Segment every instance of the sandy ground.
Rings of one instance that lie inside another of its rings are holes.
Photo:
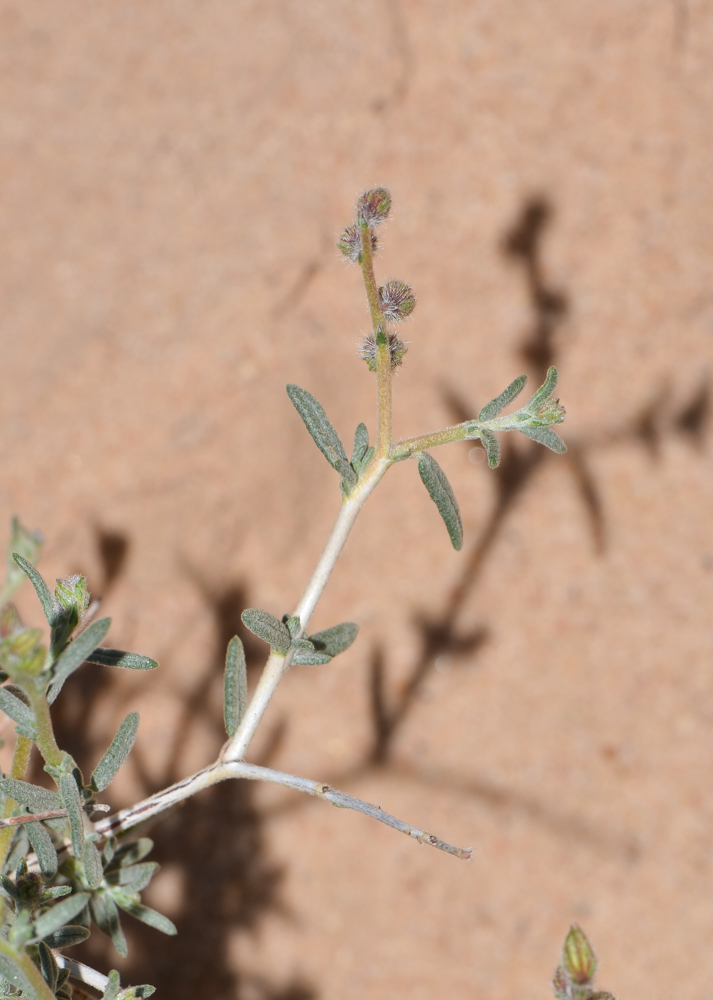
[[[143,714],[137,751],[117,782],[113,802],[122,805],[210,761],[221,741],[221,659],[246,605],[280,614],[295,606],[339,506],[337,479],[309,440],[283,390],[295,381],[319,397],[345,440],[362,418],[374,433],[374,380],[355,351],[369,324],[358,272],[338,259],[334,243],[361,189],[385,183],[395,199],[377,271],[413,283],[420,303],[404,334],[411,348],[396,382],[396,434],[415,434],[473,414],[517,374],[559,365],[569,453],[562,459],[515,440],[495,473],[465,444],[437,454],[460,500],[467,539],[456,554],[411,462],[396,467],[369,501],[313,623],[320,628],[347,617],[362,626],[357,644],[330,667],[293,669],[270,710],[250,758],[333,783],[475,852],[469,865],[420,846],[368,820],[273,788],[228,786],[192,802],[154,830],[163,870],[146,896],[179,924],[177,940],[133,925],[126,977],[157,984],[160,997],[256,1000],[512,1000],[550,996],[549,981],[569,922],[582,922],[601,954],[601,984],[627,1000],[713,1000],[713,636],[713,555],[709,404],[713,338],[713,6],[703,1],[401,0],[22,2],[0,1],[0,342],[2,354],[0,524],[16,513],[48,538],[41,567],[48,578],[84,571],[114,620],[111,643],[158,657],[161,671],[142,677],[83,668],[57,706],[64,745],[89,769],[130,707]],[[30,592],[19,601],[26,620],[41,619]],[[254,684],[262,650],[256,640],[247,644]],[[119,963],[99,942],[92,955],[105,968]]]

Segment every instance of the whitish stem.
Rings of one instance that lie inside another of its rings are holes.
[[[104,836],[116,835],[143,823],[201,790],[228,779],[235,778],[264,781],[288,787],[322,799],[337,807],[355,810],[381,822],[424,844],[437,848],[459,858],[467,860],[471,855],[471,849],[456,847],[383,811],[380,806],[374,805],[332,788],[326,784],[241,761],[220,761],[137,804],[95,824],[95,831]]]
[[[300,619],[300,635],[304,632],[326,585],[358,514],[368,497],[384,474],[390,463],[387,458],[380,461],[374,460],[364,479],[343,502],[325,547],[304,593],[293,614]],[[242,759],[250,743],[279,682],[289,666],[291,656],[289,652],[286,656],[272,652],[268,660],[249,706],[241,723],[233,737],[224,746],[219,759],[223,761],[234,761]]]

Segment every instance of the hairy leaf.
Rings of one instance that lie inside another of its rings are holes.
[[[302,648],[296,648],[291,662],[296,665],[305,665],[309,666],[329,664],[332,658],[329,654],[312,649]]]
[[[460,551],[463,541],[462,521],[456,498],[446,477],[439,465],[428,453],[422,452],[419,458],[418,465],[421,478],[444,521],[454,548]]]
[[[174,935],[178,932],[172,921],[157,911],[140,903],[135,897],[116,891],[113,895],[117,905],[136,918],[162,932],[168,935]]]
[[[333,657],[343,652],[350,647],[355,640],[360,627],[354,622],[343,622],[311,635],[309,637],[316,650],[327,654]]]
[[[294,638],[299,633],[301,626],[300,618],[296,616],[289,617],[285,616],[284,623],[288,629],[291,637]]]
[[[150,853],[154,845],[153,841],[147,837],[142,837],[126,844],[121,844],[116,850],[113,862],[112,867],[134,864],[140,861]]]
[[[564,454],[567,450],[565,443],[562,440],[550,427],[523,426],[518,428],[521,433],[559,454]]]
[[[50,704],[54,702],[67,678],[84,663],[88,656],[95,650],[106,634],[111,624],[111,618],[102,618],[92,623],[70,643],[54,663],[53,668],[53,678],[47,694],[47,699]]]
[[[35,729],[35,718],[31,708],[14,692],[21,692],[19,688],[8,686],[0,689],[0,709],[23,729],[22,735],[33,737]]]
[[[480,432],[482,442],[487,454],[489,467],[493,469],[498,467],[500,460],[500,448],[498,440],[494,433],[483,428]]]
[[[13,902],[18,902],[20,897],[14,882],[5,875],[0,872],[0,891],[4,892]]]
[[[44,788],[26,782],[18,779],[5,778],[0,781],[0,790],[3,794],[19,803],[27,808],[33,813],[59,809],[63,807],[62,802],[57,794]]]
[[[67,810],[69,818],[73,853],[77,860],[81,860],[83,856],[84,842],[84,831],[82,805],[79,789],[73,774],[62,774],[59,781],[60,787],[60,792],[64,805]]]
[[[118,970],[113,970],[109,973],[107,986],[103,996],[103,1000],[116,1000],[120,989],[120,976]]]
[[[44,939],[48,946],[53,949],[66,948],[76,945],[86,940],[90,935],[90,930],[84,926],[78,925],[66,925],[49,935],[47,935]]]
[[[159,864],[155,862],[146,862],[127,867],[123,867],[112,873],[108,878],[111,884],[122,886],[129,892],[140,892],[147,887],[153,877],[160,868]]]
[[[63,926],[69,923],[80,914],[89,900],[89,894],[85,892],[79,892],[65,898],[60,902],[53,905],[34,921],[34,931],[37,938],[43,939]]]
[[[224,678],[224,723],[228,737],[232,737],[239,727],[247,707],[247,676],[245,652],[242,641],[236,634],[230,641],[227,648]]]
[[[110,937],[118,954],[122,957],[126,957],[127,951],[126,940],[121,927],[119,912],[115,902],[110,893],[102,891],[91,894],[90,909],[92,918],[103,933]]]
[[[45,943],[41,941],[37,949],[40,962],[40,969],[52,992],[56,991],[59,974],[59,968],[51,950]]]
[[[499,395],[493,399],[482,408],[478,416],[478,421],[484,422],[492,419],[496,416],[517,397],[524,387],[527,381],[527,375],[521,375],[510,383],[506,389]]]
[[[101,856],[96,846],[90,839],[85,840],[82,860],[88,885],[90,889],[95,890],[100,886],[103,880],[103,869]]]
[[[32,1000],[39,1000],[38,995],[15,955],[14,950],[8,942],[3,940],[0,944],[0,976]]]
[[[369,444],[369,440],[368,431],[366,426],[363,422],[359,423],[355,431],[353,451],[351,459],[352,465],[356,467],[361,463],[367,451]]]
[[[46,583],[41,575],[30,562],[18,553],[14,553],[13,558],[17,564],[27,576],[33,585],[42,606],[46,619],[50,625],[54,625],[55,615],[55,611],[51,593]]]
[[[343,489],[347,494],[357,481],[357,474],[349,462],[345,459],[338,459],[335,463],[334,467],[338,472],[340,476]]]
[[[49,879],[53,878],[57,872],[58,866],[58,856],[50,835],[46,828],[39,822],[27,823],[27,832],[30,843],[37,857],[42,875]]]
[[[258,609],[245,609],[241,615],[242,621],[251,632],[270,645],[274,649],[283,654],[288,651],[291,641],[291,637],[286,625],[273,616],[266,612]]]
[[[139,723],[139,714],[131,711],[122,722],[117,733],[109,747],[98,763],[91,777],[91,786],[98,792],[104,791],[108,786],[126,759],[132,748],[136,737]]]
[[[19,555],[30,564],[34,565],[38,558],[43,542],[40,532],[31,532],[24,528],[17,517],[13,517],[11,523],[11,537],[7,552],[6,581],[0,596],[0,601],[4,603],[17,591],[26,577],[24,570],[14,559],[15,554]]]
[[[286,388],[289,397],[298,412],[315,443],[330,464],[336,469],[340,460],[347,462],[347,456],[341,441],[320,403],[307,391],[294,384],[289,384]]]
[[[86,661],[98,664],[118,667],[123,669],[144,670],[153,670],[159,666],[158,661],[139,654],[102,647],[98,647],[86,657]]]
[[[542,385],[533,395],[526,405],[527,410],[534,413],[540,405],[546,401],[552,394],[557,386],[558,378],[558,372],[556,367],[549,367],[545,380]]]

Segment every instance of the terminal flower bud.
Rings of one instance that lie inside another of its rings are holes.
[[[585,934],[577,924],[573,924],[565,940],[562,963],[567,974],[573,983],[582,986],[590,984],[594,978],[597,964],[594,952]]]
[[[371,225],[379,224],[387,218],[391,207],[391,196],[388,190],[384,188],[376,188],[363,193],[357,201],[357,217],[359,222]]]
[[[86,578],[79,575],[74,575],[68,578],[56,580],[54,597],[57,605],[67,612],[76,609],[79,620],[88,608],[90,598]]]
[[[379,299],[381,309],[386,319],[392,321],[401,321],[409,316],[415,308],[416,300],[411,287],[405,283],[397,280],[391,280],[379,288]]]

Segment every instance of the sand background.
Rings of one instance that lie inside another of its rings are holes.
[[[552,361],[560,367],[569,454],[560,459],[523,440],[508,442],[502,469],[493,474],[465,444],[438,453],[462,506],[465,548],[455,553],[411,462],[394,468],[367,505],[313,623],[318,628],[348,617],[362,626],[357,644],[331,666],[290,672],[251,751],[251,759],[331,782],[475,852],[467,865],[363,819],[273,788],[225,786],[192,802],[154,830],[163,870],[146,896],[179,924],[177,940],[131,925],[131,958],[122,964],[99,941],[93,959],[176,1000],[544,999],[567,925],[580,920],[601,953],[601,984],[627,1000],[713,999],[713,636],[713,473],[710,462],[710,372],[713,359],[713,6],[703,0],[567,2],[393,0],[18,2],[0,4],[0,413],[0,525],[15,513],[48,539],[40,567],[48,578],[84,571],[114,621],[111,643],[157,657],[162,669],[149,677],[83,668],[57,705],[64,744],[90,769],[127,710],[142,712],[137,750],[115,784],[112,801],[122,805],[210,761],[221,742],[221,661],[246,605],[281,613],[295,605],[339,506],[336,478],[308,438],[283,389],[294,381],[316,394],[347,441],[362,418],[374,432],[374,380],[355,351],[369,324],[358,272],[338,259],[334,243],[361,189],[384,183],[395,198],[377,273],[411,282],[420,302],[404,333],[411,347],[396,384],[395,433],[411,435],[472,414],[522,370],[537,379]],[[30,591],[19,602],[26,620],[40,622]],[[252,684],[260,663],[260,643],[248,642]]]

